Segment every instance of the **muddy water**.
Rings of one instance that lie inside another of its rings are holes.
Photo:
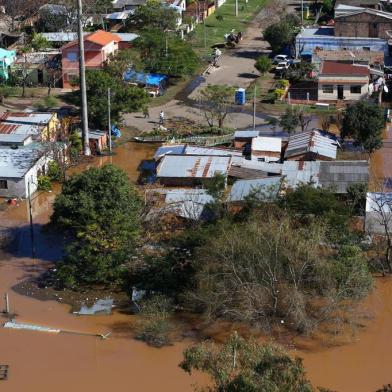
[[[12,286],[45,268],[45,262],[39,260],[35,262],[28,258],[2,254],[0,258],[0,294],[7,290],[11,292],[11,309],[18,314],[17,320],[77,331],[96,333],[113,332],[112,338],[104,341],[91,337],[72,335],[53,335],[35,332],[0,329],[0,364],[10,364],[10,379],[6,382],[0,382],[0,390],[15,392],[28,390],[32,392],[67,391],[107,391],[114,388],[118,391],[138,391],[142,392],[165,391],[180,392],[192,391],[192,382],[206,383],[206,378],[200,375],[191,377],[182,372],[178,367],[182,351],[189,342],[180,342],[171,347],[160,349],[153,349],[131,338],[132,316],[117,313],[109,317],[78,317],[70,314],[67,306],[51,301],[43,302],[19,295],[9,290]],[[392,279],[377,281],[376,288],[367,301],[365,311],[371,316],[351,341],[339,346],[328,346],[324,336],[321,340],[296,338],[294,353],[302,357],[309,377],[314,384],[340,391],[372,392],[384,383],[392,382],[392,362],[389,357],[392,352]],[[97,158],[94,164],[101,165],[111,160],[115,164],[126,170],[132,180],[136,179],[138,166],[141,159],[150,158],[156,146],[151,146],[129,143],[120,147],[112,158]],[[50,194],[40,195],[34,199],[34,215],[36,223],[45,223],[48,218],[56,189]],[[9,213],[0,216],[9,225],[27,221],[27,207],[23,202],[20,206],[11,208]]]
[[[385,190],[390,191],[392,190],[392,124],[388,123],[387,127],[383,135],[383,144],[382,148],[373,154],[371,161],[371,173],[374,179],[376,179],[375,183],[372,184],[375,191],[381,191]]]

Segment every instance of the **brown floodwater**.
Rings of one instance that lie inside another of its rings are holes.
[[[129,391],[152,392],[159,391],[182,392],[193,391],[192,384],[196,382],[204,384],[207,378],[200,374],[189,376],[178,368],[183,349],[192,341],[183,341],[161,349],[152,348],[132,338],[131,327],[134,320],[132,316],[115,312],[112,316],[84,317],[69,314],[69,306],[52,301],[41,301],[14,293],[10,287],[44,270],[47,262],[3,253],[0,256],[0,304],[2,293],[10,292],[11,310],[17,314],[17,320],[74,331],[96,333],[112,332],[111,338],[104,340],[87,336],[42,333],[29,331],[18,331],[0,328],[0,364],[10,364],[9,381],[0,382],[0,390],[10,392],[28,391],[32,392],[107,391],[114,388],[118,391]],[[392,351],[392,279],[379,279],[373,292],[367,300],[362,312],[369,317],[361,319],[364,325],[342,345],[330,345],[332,337],[304,338],[295,338],[293,353],[303,358],[308,376],[314,384],[342,392],[372,392],[381,385],[392,381],[392,362],[390,358]],[[137,168],[141,160],[151,158],[156,146],[127,143],[118,148],[115,156],[97,158],[90,164],[99,166],[111,161],[125,170],[134,182],[138,176]],[[51,210],[51,204],[58,189],[54,189],[52,193],[47,193],[36,196],[33,201],[34,222],[40,224],[46,223]],[[27,204],[22,202],[19,206],[11,207],[0,215],[1,225],[14,226],[26,223],[28,218]],[[380,155],[380,161],[389,158],[386,151]]]

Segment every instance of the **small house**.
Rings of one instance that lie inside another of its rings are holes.
[[[9,79],[9,70],[12,64],[15,62],[16,58],[16,51],[14,50],[8,50],[1,48],[0,49],[0,78],[6,81],[7,80]]]
[[[315,130],[295,134],[290,136],[288,142],[284,155],[285,160],[303,161],[326,160],[332,160],[336,159],[337,151],[337,142],[336,140],[324,135],[320,132]]]
[[[24,148],[18,149],[4,148],[0,150],[0,197],[11,198],[28,198],[28,188],[30,183],[30,192],[33,193],[37,190],[38,182],[38,177],[46,172],[47,165],[50,160],[43,150],[37,149]]]
[[[366,198],[365,221],[365,232],[372,234],[385,234],[385,230],[388,230],[388,232],[392,233],[392,192],[368,192]]]
[[[253,139],[259,136],[259,131],[255,131],[251,130],[252,131],[235,131],[234,136],[234,147],[238,149],[243,149],[247,144],[251,145]]]
[[[157,180],[163,185],[168,186],[199,186],[209,184],[216,174],[221,174],[226,177],[227,177],[231,162],[232,157],[225,155],[220,156],[218,155],[211,156],[205,155],[165,155],[160,162],[157,168],[156,173]]]
[[[92,154],[94,155],[98,155],[102,153],[107,147],[108,143],[108,134],[105,132],[97,130],[89,130],[88,134],[89,140],[89,146]],[[82,136],[82,132],[79,132],[79,135]]]
[[[281,157],[282,145],[282,138],[268,137],[259,136],[252,139],[251,148],[251,156],[252,160],[255,160],[267,162],[275,162],[279,161]]]

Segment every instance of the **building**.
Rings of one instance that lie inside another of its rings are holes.
[[[259,131],[235,131],[234,136],[234,147],[238,149],[243,149],[247,144],[251,144],[253,139],[254,138],[259,136]]]
[[[303,161],[326,160],[332,160],[336,159],[337,151],[337,141],[328,136],[324,136],[320,131],[313,130],[296,134],[290,136],[284,155],[285,160]]]
[[[227,176],[231,163],[231,157],[226,155],[219,156],[219,155],[210,156],[206,155],[165,155],[160,162],[157,168],[156,173],[157,180],[163,185],[168,186],[198,186],[208,184],[215,175],[220,174]]]
[[[298,57],[312,57],[313,53],[316,49],[320,50],[337,51],[346,50],[350,51],[361,50],[383,52],[385,56],[389,56],[389,49],[387,39],[381,38],[342,36],[335,35],[334,31],[334,27],[319,27],[315,28],[302,28],[301,32],[295,37],[295,55]]]
[[[288,188],[295,188],[299,185],[304,184],[311,184],[316,187],[331,189],[336,193],[341,194],[345,194],[350,186],[360,183],[367,184],[369,179],[369,170],[367,161],[313,161],[309,162],[303,161],[284,161],[282,169],[282,176],[284,176],[284,182]]]
[[[84,36],[85,58],[86,69],[101,69],[109,60],[111,55],[114,55],[119,49],[119,43],[121,40],[118,35],[100,30]],[[62,72],[63,88],[71,88],[77,81],[79,77],[79,48],[78,41],[76,40],[61,47],[62,57]]]
[[[392,13],[382,11],[374,9],[356,7],[352,7],[352,11],[335,15],[335,37],[361,37],[385,39],[387,40],[391,38],[392,22]]]
[[[0,49],[0,79],[7,80],[9,79],[9,70],[12,64],[15,62],[16,58],[16,51],[14,50],[8,50],[1,48]]]
[[[379,51],[355,50],[339,50],[331,51],[329,50],[315,49],[312,56],[312,63],[319,67],[323,61],[331,61],[350,64],[362,65],[366,65],[372,68],[378,69],[382,70],[384,65],[384,53]]]
[[[97,130],[89,130],[89,146],[92,154],[95,155],[100,154],[107,148],[108,144],[108,133]],[[79,133],[80,137],[82,137],[82,133],[80,131]]]
[[[378,9],[381,7],[380,2],[380,0],[336,0],[335,3],[335,10],[341,5],[353,7],[358,7],[374,9]]]
[[[33,139],[32,140],[32,135],[26,134],[19,134],[15,133],[13,134],[4,134],[0,133],[0,146],[3,147],[23,147],[31,143],[32,143]]]
[[[252,139],[251,148],[251,159],[254,160],[269,162],[275,162],[279,161],[281,157],[282,145],[282,138],[268,137],[259,136]]]
[[[37,149],[32,149],[26,148],[18,149],[4,148],[0,150],[0,197],[11,198],[28,198],[28,188],[30,182],[30,192],[33,193],[37,190],[38,182],[38,177],[46,172],[47,165],[50,160],[43,150]]]
[[[47,141],[55,141],[60,127],[60,122],[55,112],[5,112],[0,115],[0,134],[18,134],[31,135],[34,140]]]
[[[365,221],[365,232],[373,234],[385,234],[386,229],[392,234],[392,192],[368,192],[366,198]]]
[[[136,9],[138,6],[145,5],[147,1],[148,0],[114,0],[113,2],[112,0],[112,5],[113,9],[117,11],[132,10]]]
[[[368,66],[328,61],[324,61],[321,65],[318,77],[318,99],[322,101],[326,100],[330,101],[343,100],[353,101],[358,100],[366,96],[369,91],[369,85],[370,71]]]

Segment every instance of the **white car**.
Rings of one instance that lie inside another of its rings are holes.
[[[284,61],[277,63],[276,69],[275,67],[276,72],[281,72],[289,68],[290,64],[288,63],[290,62]]]
[[[276,55],[273,60],[273,64],[279,64],[281,62],[287,61],[286,62],[289,60],[289,56],[285,55]]]

